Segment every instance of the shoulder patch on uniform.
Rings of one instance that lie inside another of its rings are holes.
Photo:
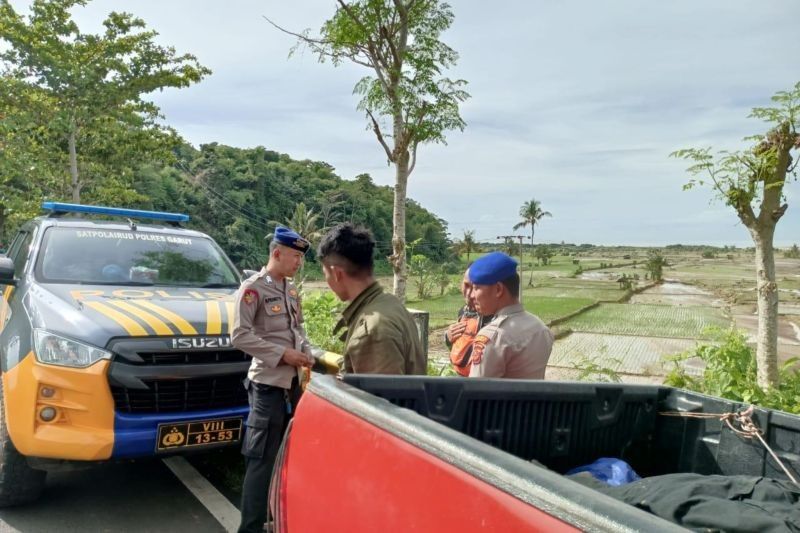
[[[290,290],[289,288],[288,294],[293,297],[297,297],[298,293],[296,289],[295,288],[291,288]]]
[[[491,336],[481,335],[477,335],[475,338],[474,342],[477,343],[481,343],[485,345],[487,343],[491,340]]]
[[[475,340],[472,345],[471,362],[472,365],[478,365],[481,363],[484,350],[487,343],[489,339],[484,336],[480,335],[475,338]]]
[[[246,305],[250,305],[257,301],[258,297],[257,291],[250,289],[245,289],[242,299]]]

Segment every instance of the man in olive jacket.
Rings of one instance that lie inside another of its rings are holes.
[[[349,303],[334,331],[336,333],[343,328],[347,328],[342,338],[345,343],[343,369],[345,373],[396,374],[426,374],[426,359],[415,322],[400,300],[393,295],[385,293],[373,276],[373,254],[375,243],[369,230],[347,223],[336,226],[324,236],[319,245],[318,252],[326,282],[339,299]]]

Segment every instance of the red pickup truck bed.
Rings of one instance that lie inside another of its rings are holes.
[[[348,376],[343,382],[328,376],[314,376],[300,404],[274,473],[272,503],[278,532],[331,531],[363,532],[424,531],[678,531],[682,528],[561,476],[569,469],[606,455],[625,459],[643,476],[682,472],[783,476],[759,445],[721,429],[720,421],[660,416],[664,411],[727,412],[738,410],[739,404],[667,387],[532,381],[475,380],[418,377]],[[791,450],[800,446],[800,419],[784,413],[758,409],[754,418],[787,463],[798,459]]]

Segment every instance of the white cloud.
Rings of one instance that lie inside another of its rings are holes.
[[[449,146],[424,146],[409,186],[409,195],[449,222],[453,236],[473,228],[481,239],[511,232],[521,202],[535,197],[555,216],[542,222],[536,237],[550,241],[653,244],[712,242],[746,244],[749,238],[731,210],[720,204],[709,205],[711,190],[683,191],[685,163],[667,157],[676,148],[692,146],[741,147],[741,137],[760,131],[763,125],[747,117],[750,107],[767,104],[771,93],[791,87],[798,79],[792,54],[800,45],[793,17],[797,0],[755,1],[697,0],[519,1],[485,2],[461,0],[452,4],[457,19],[444,39],[460,53],[460,63],[450,75],[467,79],[472,97],[463,107],[467,130],[448,134]],[[162,42],[194,54],[215,73],[195,87],[154,95],[169,123],[194,144],[217,142],[245,147],[260,145],[301,158],[325,160],[347,179],[366,171],[380,184],[393,184],[393,172],[355,105],[352,86],[366,71],[356,66],[320,65],[308,51],[286,59],[294,40],[267,25],[262,14],[291,29],[318,28],[336,7],[332,0],[277,1],[142,0],[124,5],[158,31]],[[103,15],[121,6],[113,0],[97,0],[74,12],[83,29],[99,29]],[[777,231],[776,242],[789,244],[800,234],[799,206],[791,206]],[[788,200],[797,199],[796,182],[787,191]]]

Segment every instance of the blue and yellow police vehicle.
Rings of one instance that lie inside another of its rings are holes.
[[[23,225],[0,260],[0,366],[0,507],[36,500],[43,488],[47,470],[91,462],[167,454],[231,445],[241,439],[243,417],[247,414],[247,398],[242,383],[251,358],[231,346],[229,330],[234,310],[233,296],[242,276],[218,245],[208,235],[181,227],[188,215],[47,202],[43,204],[48,213]]]

